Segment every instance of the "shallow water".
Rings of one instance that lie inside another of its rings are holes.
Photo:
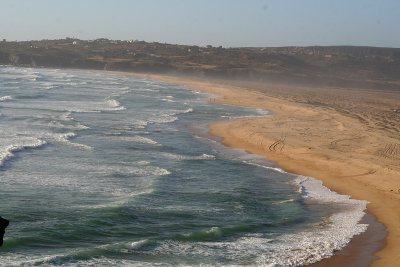
[[[357,223],[364,214],[365,202],[353,200],[330,191],[312,178],[294,176],[274,167],[272,163],[244,152],[223,147],[205,134],[209,122],[224,118],[265,115],[264,111],[207,103],[207,95],[172,84],[168,84],[100,72],[67,70],[0,67],[0,215],[11,221],[4,244],[0,251],[0,266],[241,266],[246,265],[271,266],[289,266],[315,262],[347,244],[353,235],[365,230],[366,225]]]

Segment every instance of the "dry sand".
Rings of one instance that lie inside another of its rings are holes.
[[[323,181],[326,186],[339,193],[349,195],[356,199],[369,200],[368,211],[384,224],[387,230],[384,247],[375,254],[380,258],[373,262],[371,266],[400,266],[400,140],[399,123],[400,113],[395,113],[396,105],[400,105],[400,92],[391,92],[356,90],[293,87],[252,83],[221,81],[208,82],[197,79],[160,75],[144,75],[148,78],[183,85],[220,96],[209,101],[268,109],[274,112],[273,116],[238,119],[214,123],[210,127],[212,134],[221,137],[224,144],[264,156],[289,172],[314,177]]]

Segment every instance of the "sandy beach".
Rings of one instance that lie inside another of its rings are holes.
[[[245,82],[222,81],[214,80],[210,82],[198,79],[161,75],[139,75],[139,76],[171,83],[175,83],[217,95],[209,101],[271,110],[274,115],[252,118],[246,118],[217,122],[210,126],[210,133],[220,137],[225,145],[243,149],[249,152],[265,156],[269,160],[276,162],[280,167],[287,171],[320,179],[329,188],[339,193],[349,195],[353,198],[369,201],[368,210],[380,222],[386,227],[387,234],[382,246],[374,255],[378,258],[370,266],[399,266],[400,258],[398,251],[400,244],[400,153],[399,126],[396,121],[400,118],[395,108],[400,98],[400,93],[388,91],[369,91],[360,89],[291,87],[282,85]],[[324,265],[317,266],[335,266],[334,257]],[[352,249],[362,243],[362,234]],[[354,266],[350,263],[336,262],[342,266]]]

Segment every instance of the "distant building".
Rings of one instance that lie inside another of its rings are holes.
[[[3,42],[6,42],[6,39],[3,39]]]

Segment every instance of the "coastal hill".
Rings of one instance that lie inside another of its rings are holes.
[[[170,74],[190,75],[204,77],[224,78],[268,82],[284,82],[290,84],[299,84],[338,87],[356,87],[380,89],[400,89],[400,49],[394,48],[363,47],[349,46],[330,46],[263,48],[229,48],[206,46],[207,47],[167,44],[154,42],[150,43],[142,41],[126,41],[102,39],[92,40],[81,40],[70,38],[65,39],[15,42],[0,41],[0,64],[37,67],[76,68]]]

